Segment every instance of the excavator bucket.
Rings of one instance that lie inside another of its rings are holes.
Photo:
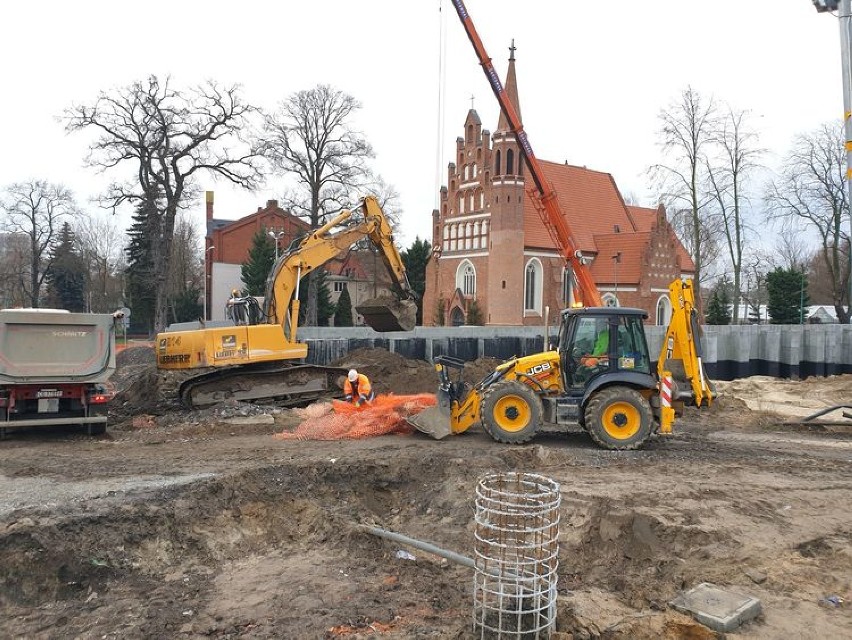
[[[437,396],[438,402],[436,406],[430,407],[419,413],[409,416],[407,421],[418,430],[434,438],[439,440],[449,436],[452,432],[450,425],[451,419],[451,402],[449,396],[446,391],[439,389]]]
[[[379,296],[365,301],[356,307],[357,312],[363,316],[366,323],[375,330],[379,332],[402,331],[412,331],[416,324],[417,305],[413,300],[400,300],[392,296]]]

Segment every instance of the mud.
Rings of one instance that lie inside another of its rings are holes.
[[[143,354],[130,354],[118,371],[125,400],[106,436],[93,439],[68,429],[18,431],[0,445],[0,587],[0,638],[471,638],[471,571],[413,549],[414,561],[397,558],[399,546],[362,533],[359,524],[376,524],[469,556],[473,550],[474,491],[477,478],[492,471],[521,470],[545,474],[562,487],[558,627],[564,638],[712,638],[716,635],[666,606],[679,590],[707,581],[761,598],[765,614],[726,638],[852,637],[852,511],[847,507],[852,483],[852,434],[847,430],[812,432],[782,424],[788,414],[748,409],[748,400],[729,392],[711,410],[686,412],[671,438],[655,438],[639,452],[609,452],[595,448],[584,433],[545,433],[523,447],[496,444],[478,429],[438,442],[419,434],[333,442],[276,440],[273,435],[302,421],[294,410],[261,405],[228,405],[197,412],[171,410],[161,394],[174,383],[157,377],[157,388],[137,388],[150,370]],[[435,373],[427,363],[409,362],[391,353],[366,351],[351,353],[345,364],[365,369],[379,389],[403,393],[434,390]],[[849,376],[801,387],[830,399],[846,393],[852,380]]]

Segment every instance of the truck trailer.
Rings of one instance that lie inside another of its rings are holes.
[[[113,398],[114,391],[108,380],[116,369],[115,346],[116,315],[110,314],[75,313],[51,309],[0,309],[0,438],[4,438],[10,429],[52,425],[83,425],[91,436],[101,434],[106,431],[108,402]]]

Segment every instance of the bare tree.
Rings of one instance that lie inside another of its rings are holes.
[[[360,104],[354,97],[327,85],[319,85],[313,89],[296,92],[280,103],[277,111],[266,118],[264,152],[277,169],[295,177],[300,189],[284,200],[295,215],[300,215],[314,228],[319,227],[327,214],[351,203],[354,190],[362,186],[369,180],[370,172],[365,162],[374,155],[372,148],[362,134],[353,129],[351,121]],[[309,326],[317,324],[317,293],[316,278],[308,277],[306,321]]]
[[[31,180],[26,182],[14,183],[6,188],[2,197],[2,207],[6,213],[5,227],[9,232],[23,234],[27,239],[27,251],[26,276],[22,277],[21,284],[30,305],[34,308],[40,306],[41,290],[52,261],[50,250],[61,229],[63,222],[77,214],[77,208],[72,192],[63,186],[42,180]]]
[[[799,227],[794,228],[789,225],[781,229],[776,242],[770,264],[774,267],[780,267],[784,269],[801,269],[803,265],[811,264],[817,256],[812,247],[806,240],[804,231]]]
[[[843,231],[848,228],[848,208],[845,187],[846,158],[842,125],[838,123],[827,123],[810,133],[797,136],[792,149],[786,158],[780,176],[769,185],[766,197],[769,218],[780,221],[784,229],[800,225],[816,233],[820,240],[820,252],[832,289],[832,302],[841,323],[849,323],[850,313],[843,303],[848,301],[849,258],[848,254],[849,236]]]
[[[720,223],[719,227],[723,235],[723,240],[732,269],[735,301],[741,297],[743,260],[747,229],[747,183],[752,172],[759,167],[758,161],[763,151],[757,145],[757,134],[751,129],[747,120],[747,112],[736,111],[728,106],[727,113],[718,121],[717,128],[711,135],[712,144],[720,157],[716,168],[710,160],[705,158],[706,170],[710,186],[710,194]],[[739,305],[734,304],[733,323],[738,323]]]
[[[651,166],[651,174],[660,184],[661,200],[674,202],[674,209],[687,210],[691,218],[690,224],[680,226],[691,233],[690,241],[686,243],[696,268],[696,282],[700,285],[706,283],[705,265],[708,261],[704,251],[705,229],[705,208],[709,200],[706,194],[704,170],[705,165],[706,148],[711,142],[717,124],[716,106],[712,98],[706,99],[688,86],[677,100],[659,114],[661,143],[665,162]]]
[[[123,303],[122,273],[124,265],[124,244],[127,236],[112,216],[89,214],[80,217],[74,227],[77,243],[87,271],[87,304],[90,311],[97,312],[112,312]]]
[[[200,173],[211,174],[247,188],[255,188],[261,180],[260,157],[243,136],[254,108],[242,101],[237,85],[222,87],[211,81],[199,87],[182,91],[171,88],[169,78],[161,82],[155,75],[112,92],[101,92],[92,106],[74,106],[66,111],[66,130],[70,132],[93,128],[100,136],[90,145],[87,165],[107,171],[124,165],[133,172],[133,178],[123,182],[113,182],[103,202],[114,210],[124,203],[159,202],[151,223],[151,256],[155,269],[155,330],[163,330],[167,322],[168,281],[171,270],[172,246],[177,211],[196,193],[196,181]]]
[[[0,308],[25,306],[29,302],[24,288],[29,261],[29,244],[25,235],[20,233],[0,232]]]

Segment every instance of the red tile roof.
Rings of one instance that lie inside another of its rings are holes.
[[[598,255],[589,268],[593,278],[598,283],[640,284],[644,254],[650,241],[651,232],[639,232],[635,233],[616,233],[594,236],[598,249]],[[620,263],[612,257],[620,253]]]
[[[557,194],[562,212],[566,217],[581,250],[588,252],[598,252],[594,236],[603,233],[612,233],[617,224],[621,232],[631,232],[636,229],[611,174],[570,165],[539,160],[546,178],[551,183]],[[524,201],[525,237],[525,246],[545,249],[556,249],[529,196]]]

